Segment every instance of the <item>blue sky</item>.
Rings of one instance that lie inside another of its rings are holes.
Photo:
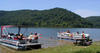
[[[83,17],[92,16],[100,16],[100,0],[0,0],[0,10],[11,10],[9,11],[13,10],[28,9],[37,10],[35,9],[40,10],[41,10],[53,8],[58,7],[67,9],[78,14]]]

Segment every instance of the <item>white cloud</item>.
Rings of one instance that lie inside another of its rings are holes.
[[[81,9],[77,9],[79,10],[74,10],[75,13],[78,14],[83,17],[94,16],[100,16],[100,12],[91,10]]]

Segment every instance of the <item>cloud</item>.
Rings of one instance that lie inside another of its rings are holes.
[[[80,9],[76,10],[73,11],[77,14],[78,14],[83,17],[94,16],[100,16],[100,12],[92,10]]]

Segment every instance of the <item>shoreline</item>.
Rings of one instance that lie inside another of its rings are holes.
[[[100,47],[100,41],[97,41],[93,42],[93,44],[89,46],[76,46],[71,42],[67,40],[55,40],[51,39],[47,40],[50,42],[51,41],[58,41],[56,42],[60,44],[52,46],[50,44],[50,46],[46,48],[47,47],[39,49],[25,50],[24,51],[16,50],[13,49],[5,46],[0,45],[0,52],[3,53],[25,53],[23,52],[28,53],[37,52],[35,53],[39,52],[38,53],[41,53],[44,52],[42,53],[46,52],[52,52],[54,50],[52,49],[57,49],[57,50],[61,49],[65,49],[64,48],[68,50],[72,49],[70,50],[75,50],[79,51],[80,49],[91,48],[91,51],[94,46],[94,48],[98,48],[99,45]],[[78,48],[76,49],[73,48]],[[60,50],[63,51],[65,50]],[[70,52],[72,51],[68,51]],[[58,53],[60,53],[59,51]],[[51,51],[49,51],[49,50],[50,50]],[[41,51],[42,52],[40,52],[40,51]]]
[[[65,45],[69,45],[69,44],[73,45],[73,42],[68,40],[56,40],[58,39],[54,40],[56,39],[52,39],[48,38],[50,39],[41,39],[39,42],[43,44],[42,47],[43,48],[53,47]]]

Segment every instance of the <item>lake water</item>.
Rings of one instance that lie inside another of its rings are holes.
[[[57,39],[57,32],[63,32],[69,30],[71,31],[69,32],[75,32],[79,31],[77,32],[82,33],[83,30],[84,32],[90,34],[91,38],[95,41],[99,41],[100,39],[100,29],[98,28],[21,28],[21,33],[27,36],[32,32],[34,33],[35,32],[42,34],[41,37],[48,39],[48,38],[52,37],[53,39]],[[7,32],[17,33],[18,32],[18,28],[8,28],[4,31]]]

